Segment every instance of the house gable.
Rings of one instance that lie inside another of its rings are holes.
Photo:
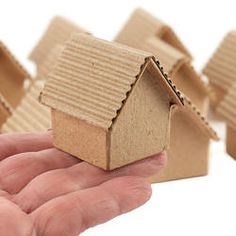
[[[156,73],[153,77],[152,71],[148,70],[148,65],[136,83],[133,89],[111,129],[110,140],[110,164],[109,169],[117,168],[125,164],[128,164],[154,154],[160,153],[162,151],[167,148],[169,137],[169,119],[170,99],[166,90],[160,83],[163,75],[159,72],[159,78]]]

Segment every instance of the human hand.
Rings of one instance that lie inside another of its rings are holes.
[[[140,161],[128,166],[109,172],[98,168],[71,156],[68,154],[53,148],[51,140],[51,132],[41,134],[28,134],[0,135],[0,236],[76,236],[88,228],[105,222],[119,215],[138,207],[146,202],[151,197],[151,189],[150,184],[145,178],[157,173],[165,165],[166,159],[164,154],[163,154]]]

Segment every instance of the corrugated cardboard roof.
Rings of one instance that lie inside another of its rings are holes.
[[[236,31],[231,31],[225,38],[211,58],[203,70],[203,73],[208,76],[210,83],[214,84],[226,90],[230,89],[233,84],[236,83]]]
[[[23,99],[20,104],[16,109],[13,114],[2,127],[2,132],[6,133],[19,132],[26,132],[45,131],[49,128],[51,127],[50,110],[46,107],[39,103],[38,98],[39,95],[43,87],[43,81],[35,81],[24,98]]]
[[[82,34],[75,34],[67,43],[60,57],[57,65],[51,74],[41,97],[42,103],[66,113],[79,118],[100,127],[107,129],[112,125],[112,121],[117,115],[117,111],[121,108],[124,101],[127,97],[127,93],[132,89],[132,85],[136,82],[137,78],[142,71],[142,68],[145,64],[147,58],[152,57],[149,53],[141,51],[118,44],[104,41]],[[173,96],[177,96],[173,88],[172,89]]]
[[[132,47],[139,48],[143,42],[149,38],[154,36],[164,40],[167,43],[171,45],[179,50],[186,55],[191,58],[191,55],[172,29],[167,25],[163,22],[154,17],[143,9],[136,9],[133,13],[128,21],[124,27],[115,38],[115,42],[123,43],[127,45]]]
[[[228,125],[235,129],[236,129],[236,85],[235,85],[224,98],[221,102],[217,108],[216,112],[223,117]]]
[[[164,72],[159,62],[155,60],[155,57],[148,53],[131,48],[122,45],[101,40],[82,34],[74,34],[71,39],[66,44],[64,51],[63,51],[53,72],[51,73],[41,96],[41,102],[46,105],[72,116],[83,120],[96,126],[106,129],[110,128],[114,119],[124,103],[137,79],[142,73],[145,67],[150,60],[154,66],[154,70],[160,71],[163,79],[168,85],[168,89],[172,92],[173,96],[178,98],[179,104],[186,105],[186,110],[188,109],[189,113],[193,114],[194,119],[210,138],[216,138],[216,134],[205,120],[192,104],[186,98],[184,99],[173,83]]]
[[[38,65],[40,65],[43,61],[47,55],[48,53],[55,45],[60,44],[62,45],[70,36],[73,32],[86,32],[85,30],[62,17],[57,16],[53,18],[51,22],[43,36],[38,43],[30,55],[29,58],[33,61]]]

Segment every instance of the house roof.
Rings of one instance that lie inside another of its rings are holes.
[[[191,54],[189,52],[172,29],[168,25],[161,21],[142,9],[136,9],[133,13],[128,21],[123,28],[116,37],[115,40],[116,42],[123,43],[127,45],[132,47],[139,48],[141,44],[150,37],[154,36],[162,39],[173,46],[186,55],[191,58]]]
[[[64,18],[59,16],[57,16],[52,19],[46,31],[36,46],[31,53],[29,57],[29,59],[33,61],[38,65],[40,65],[43,61],[48,53],[55,45],[60,44],[64,44],[64,43],[70,36],[73,32],[86,32],[85,30]]]
[[[217,85],[222,88],[226,90],[230,89],[233,84],[236,83],[236,31],[231,31],[233,32],[228,33],[207,64],[203,70],[203,73],[207,76],[208,76],[210,83]]]
[[[156,70],[161,71],[158,65],[151,54],[146,52],[127,47],[126,46],[97,39],[87,35],[81,34],[74,34],[70,41],[67,42],[64,51],[63,51],[53,72],[49,75],[49,79],[46,84],[41,97],[41,102],[53,108],[78,118],[85,120],[90,123],[105,129],[109,129],[117,115],[133,86],[143,71],[147,62],[152,60],[156,67]],[[177,101],[181,102],[180,94],[175,90],[175,86],[172,86],[171,81],[168,80],[167,75],[161,74],[167,86],[167,90],[171,91],[171,96]]]
[[[27,79],[31,79],[31,76],[18,60],[10,51],[2,41],[0,41],[0,60],[1,58],[1,53],[3,53],[3,54],[14,66],[19,72],[20,73],[22,74],[22,78],[24,78],[21,80]]]
[[[42,63],[42,64],[39,65],[38,70],[37,78],[36,79],[46,80],[46,77],[47,79],[49,73],[53,68],[56,64],[57,60],[62,52],[64,47],[63,45],[57,44],[50,50],[45,59]]]
[[[2,127],[2,133],[23,132],[27,132],[44,131],[51,127],[50,110],[46,107],[39,103],[38,97],[44,85],[43,81],[37,80],[33,84],[19,105],[15,110],[12,115],[8,118],[6,122]]]
[[[236,90],[236,84],[235,86],[231,88],[228,94],[226,95],[217,108],[216,112],[224,118],[227,124],[235,129],[236,127]]]
[[[17,110],[12,111],[12,115],[8,118],[6,122],[2,128],[2,132],[8,133],[17,132],[27,132],[44,131],[48,129],[51,124],[51,120],[49,108],[42,105],[38,100],[39,95],[44,85],[46,79],[48,75],[55,65],[59,56],[63,49],[63,45],[56,45],[48,54],[45,59],[43,63],[39,66],[38,74],[35,81],[31,86],[26,93],[25,97],[23,98],[21,102],[16,109]]]

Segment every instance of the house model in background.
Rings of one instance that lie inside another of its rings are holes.
[[[216,110],[219,104],[224,98],[224,97],[236,82],[236,31],[231,31],[233,32],[228,33],[224,39],[203,70],[203,74],[204,74],[208,77],[212,91],[210,98],[212,109]]]
[[[45,33],[43,35],[41,39],[32,52],[30,56],[31,60],[36,63],[37,69],[37,74],[34,81],[28,90],[26,94],[17,108],[2,127],[2,132],[6,133],[21,132],[37,132],[44,131],[51,127],[51,122],[50,111],[51,110],[39,103],[38,98],[41,91],[44,85],[46,79],[48,75],[56,63],[57,59],[63,48],[62,44],[63,45],[73,32],[85,32],[81,27],[77,26],[71,22],[61,17],[55,17],[51,22]]]
[[[62,17],[58,16],[57,16],[52,19],[46,31],[35,47],[31,53],[29,57],[29,59],[35,63],[37,67],[41,65],[47,56],[49,52],[53,49],[55,45],[59,44],[63,45],[72,33],[77,32],[85,32],[85,30],[68,20]]]
[[[64,47],[60,45],[56,45],[47,56],[45,60],[40,65],[38,70],[39,74],[36,76],[35,80],[27,91],[23,99],[4,124],[1,131],[4,133],[27,132],[41,132],[45,131],[51,127],[51,122],[50,109],[42,105],[38,100],[39,95],[43,88],[46,79],[48,75],[56,63],[57,59],[59,56],[63,48]]]
[[[124,27],[115,38],[115,41],[135,48],[140,48],[144,41],[149,38],[154,36],[160,39],[177,49],[188,57],[192,57],[190,53],[186,48],[172,29],[172,28],[163,22],[142,9],[136,9],[130,17]]]
[[[30,76],[26,70],[20,64],[10,52],[2,42],[0,42],[0,129],[2,125],[11,114],[13,110],[17,107],[25,93],[25,87],[27,86],[26,81],[31,82]]]
[[[226,122],[227,127],[226,144],[226,149],[227,153],[233,157],[236,161],[236,83],[235,86],[231,88],[227,95],[224,98],[218,105],[216,110],[217,114],[221,115]]]
[[[71,40],[67,42],[55,68],[49,77],[41,96],[41,102],[52,108],[52,116],[53,138],[55,146],[101,168],[111,170],[123,166],[151,155],[156,154],[168,148],[171,141],[170,134],[170,121],[175,117],[183,123],[187,122],[194,132],[178,127],[181,131],[178,140],[186,149],[185,144],[180,142],[184,131],[190,132],[188,140],[198,139],[199,146],[191,145],[191,153],[187,162],[177,155],[173,156],[172,162],[179,165],[178,170],[185,168],[193,177],[197,172],[190,171],[204,164],[205,174],[209,137],[216,138],[216,134],[206,123],[199,113],[192,107],[191,102],[184,99],[176,89],[174,84],[167,76],[152,54],[122,45],[101,40],[83,34],[74,34]],[[169,172],[163,178],[159,175],[159,181],[170,180]],[[196,152],[196,156],[191,154]],[[202,155],[197,157],[197,153]]]

